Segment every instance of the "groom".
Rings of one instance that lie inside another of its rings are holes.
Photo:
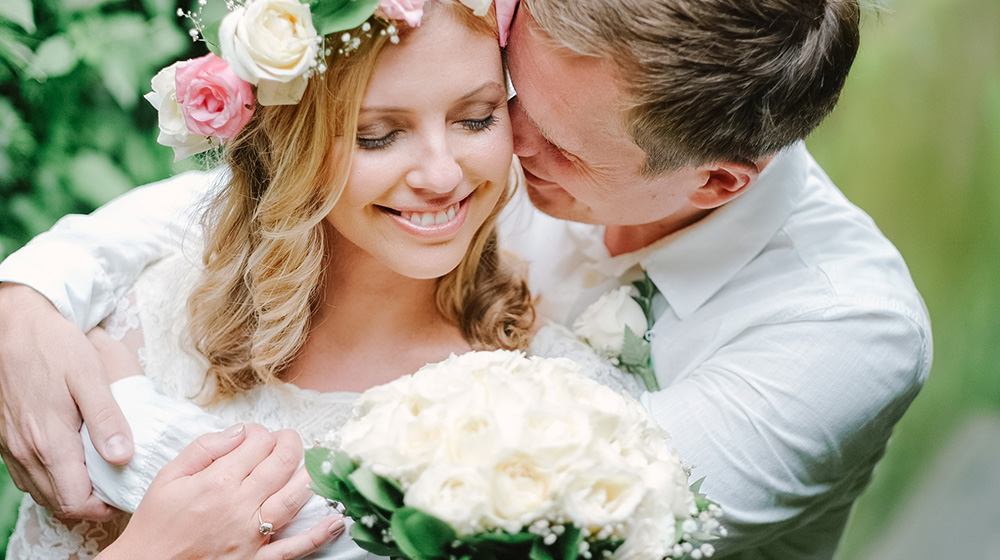
[[[857,49],[859,10],[856,0],[523,0],[513,26],[507,56],[517,95],[510,105],[516,151],[525,172],[529,199],[544,215],[516,201],[503,222],[503,242],[530,261],[531,280],[546,316],[568,323],[599,295],[645,271],[657,287],[651,361],[662,390],[642,396],[645,404],[666,430],[709,496],[724,505],[730,532],[717,548],[738,558],[831,558],[855,498],[864,488],[894,426],[925,380],[931,360],[929,320],[901,257],[866,215],[845,200],[799,142],[833,107]],[[90,491],[79,452],[68,452],[81,412],[108,460],[123,462],[132,454],[129,437],[82,332],[106,314],[144,263],[164,253],[171,213],[198,194],[152,188],[137,191],[91,217],[66,220],[0,266],[0,328],[0,428],[3,456],[19,486],[68,517],[103,515]]]

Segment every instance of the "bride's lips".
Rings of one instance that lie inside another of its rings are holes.
[[[460,201],[443,207],[400,210],[388,207],[378,206],[378,208],[392,218],[399,227],[410,234],[420,237],[431,238],[446,237],[453,234],[461,228],[468,215],[469,204],[472,194]]]

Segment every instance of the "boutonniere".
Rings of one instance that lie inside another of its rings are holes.
[[[653,326],[652,301],[658,290],[644,271],[643,278],[629,286],[622,286],[606,293],[582,312],[573,323],[573,331],[582,340],[621,369],[639,377],[650,392],[660,389],[651,365],[651,348],[649,340],[649,329]]]

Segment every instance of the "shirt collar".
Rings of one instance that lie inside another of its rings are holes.
[[[652,245],[634,253],[652,280],[679,318],[686,318],[706,302],[764,249],[790,215],[806,181],[808,156],[804,143],[799,142],[778,154],[762,171],[755,185],[739,198],[722,206],[698,222],[672,234]]]

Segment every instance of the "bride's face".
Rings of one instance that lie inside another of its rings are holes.
[[[475,32],[458,21],[448,9],[435,9],[398,45],[388,45],[379,60],[361,108],[357,144],[347,185],[328,219],[338,233],[334,241],[334,254],[355,253],[369,256],[395,272],[411,278],[437,278],[458,266],[474,235],[492,211],[505,187],[512,158],[512,138],[506,103],[507,95],[497,38]]]

